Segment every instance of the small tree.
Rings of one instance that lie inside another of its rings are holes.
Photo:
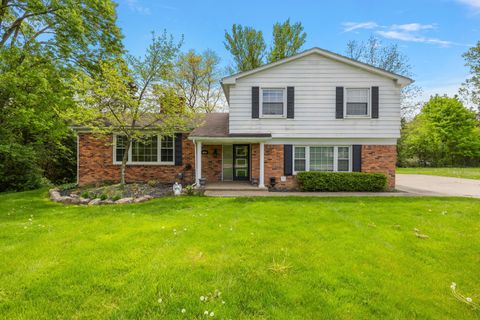
[[[225,47],[232,55],[234,59],[236,70],[238,72],[247,71],[258,67],[262,65],[265,54],[266,47],[262,32],[258,31],[251,27],[242,27],[242,25],[233,24],[231,35],[225,29],[225,39],[224,43]]]
[[[223,97],[219,83],[222,74],[219,67],[220,59],[216,53],[210,50],[207,50],[201,54],[197,54],[193,49],[185,53],[180,55],[176,64],[174,79],[174,85],[178,93],[185,101],[190,108],[205,112],[212,112],[219,108],[224,103],[221,97]]]
[[[75,113],[70,115],[77,124],[90,128],[94,134],[105,135],[120,134],[125,137],[125,151],[122,158],[120,182],[125,185],[125,169],[128,158],[128,151],[133,141],[143,140],[154,134],[171,136],[176,132],[183,131],[191,126],[193,114],[190,109],[184,107],[184,102],[166,82],[171,79],[174,61],[180,47],[181,43],[174,43],[173,38],[164,33],[158,37],[154,35],[151,43],[147,49],[146,55],[142,58],[127,56],[127,63],[122,59],[111,61],[100,62],[100,76],[91,78],[84,77],[77,79],[80,106]]]
[[[299,52],[300,48],[305,44],[306,34],[303,30],[304,28],[300,22],[295,23],[291,26],[289,18],[283,23],[275,23],[273,27],[273,44],[268,55],[268,62],[274,62],[284,58],[292,56]]]
[[[385,70],[391,72],[405,76],[410,77],[412,76],[412,68],[406,56],[402,53],[400,51],[397,45],[389,45],[385,46],[378,38],[372,36],[365,42],[361,42],[354,40],[349,41],[347,44],[346,55],[350,58],[361,62],[366,63]],[[402,89],[401,104],[402,112],[404,116],[409,116],[420,106],[416,100],[420,95],[422,91],[420,87],[419,87],[414,84],[412,84]]]

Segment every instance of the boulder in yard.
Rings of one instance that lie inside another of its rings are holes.
[[[89,202],[88,205],[96,205],[100,204],[101,200],[97,198],[98,199],[94,199]]]
[[[149,195],[145,195],[143,196],[142,196],[138,198],[137,198],[133,201],[136,203],[144,202],[149,200],[153,198],[153,197]]]
[[[133,198],[129,197],[125,198],[123,198],[116,201],[115,200],[115,204],[124,204],[131,203],[133,202]]]

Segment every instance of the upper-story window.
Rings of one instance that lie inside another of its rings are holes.
[[[262,92],[261,97],[262,97],[261,108],[261,115],[265,117],[283,117],[285,114],[286,99],[285,88],[262,88]]]
[[[345,113],[346,117],[368,117],[370,113],[370,105],[369,98],[370,96],[368,88],[346,88],[346,100]]]

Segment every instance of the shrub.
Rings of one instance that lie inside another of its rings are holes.
[[[90,194],[89,196],[89,192],[85,191],[81,193],[81,197],[83,198],[87,198],[85,199],[89,198]]]
[[[121,196],[118,194],[117,194],[113,196],[112,199],[113,201],[117,201],[117,200],[121,199]]]
[[[300,172],[297,176],[301,191],[325,191],[329,192],[350,191],[364,191],[377,192],[385,190],[387,178],[384,174],[376,173],[344,172]]]
[[[104,193],[100,195],[100,200],[107,200],[108,198],[107,194]]]

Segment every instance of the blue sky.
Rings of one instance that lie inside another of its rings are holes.
[[[307,39],[303,49],[318,46],[344,55],[346,44],[349,40],[365,40],[372,34],[377,36],[385,43],[397,43],[408,57],[413,68],[414,78],[424,91],[424,100],[431,94],[455,94],[459,86],[466,78],[468,73],[461,55],[480,40],[480,0],[455,0],[351,1],[338,0],[334,1],[285,1],[281,0],[271,1],[210,1],[118,0],[118,21],[124,35],[126,48],[133,54],[138,55],[143,54],[145,47],[149,44],[151,31],[161,32],[165,29],[179,39],[184,34],[184,50],[192,49],[202,51],[208,48],[218,52],[224,65],[229,65],[232,61],[223,44],[225,29],[230,30],[232,23],[239,23],[263,31],[266,42],[270,44],[273,23],[290,19],[294,22],[301,21],[307,34]]]

